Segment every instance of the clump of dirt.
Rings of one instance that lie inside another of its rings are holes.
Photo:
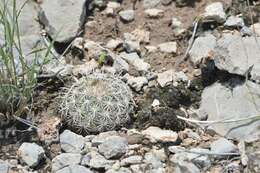
[[[157,87],[149,88],[143,96],[137,97],[136,103],[139,109],[136,111],[135,118],[134,126],[140,128],[144,128],[151,125],[174,130],[175,131],[179,131],[184,129],[187,125],[186,123],[178,119],[176,115],[185,117],[185,112],[180,110],[181,107],[185,108],[189,108],[191,106],[194,108],[198,108],[202,91],[204,87],[202,86],[201,77],[192,81],[189,87],[187,87],[187,84],[181,84],[176,87],[171,85],[163,88]],[[159,106],[153,107],[152,104],[155,99],[159,100],[160,104]]]

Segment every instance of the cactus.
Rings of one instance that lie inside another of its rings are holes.
[[[60,96],[61,102],[60,107],[60,111],[63,119],[67,124],[73,128],[89,133],[95,133],[114,129],[117,127],[122,126],[131,119],[129,115],[133,109],[133,99],[131,91],[127,85],[121,80],[115,76],[96,73],[90,75],[86,77],[83,77],[70,87],[68,88],[64,88]]]

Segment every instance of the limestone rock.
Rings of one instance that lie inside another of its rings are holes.
[[[209,5],[205,8],[205,13],[203,15],[204,18],[202,19],[205,21],[212,21],[220,23],[224,23],[226,19],[226,15],[224,10],[223,5],[221,2],[215,2]]]
[[[65,130],[60,136],[60,139],[61,149],[65,151],[65,152],[80,153],[84,146],[85,141],[83,136],[79,135],[78,135],[74,133],[69,130]]]
[[[19,147],[18,152],[19,157],[23,160],[21,161],[25,162],[28,166],[32,167],[36,167],[40,162],[42,160],[45,158],[45,152],[43,148],[35,143],[24,143]]]
[[[260,86],[248,80],[246,84],[238,79],[230,79],[232,80],[223,84],[219,83],[216,83],[204,89],[202,95],[202,99],[200,108],[198,112],[201,116],[207,115],[209,121],[231,120],[244,119],[257,115],[260,108],[260,100],[259,96],[260,92]],[[259,119],[252,122],[249,118],[248,120],[230,123],[220,123],[211,125],[210,128],[211,128],[218,133],[229,138],[238,139],[247,141],[258,140],[260,133],[259,127],[260,123]]]
[[[203,59],[212,58],[213,58],[213,54],[215,46],[216,46],[216,41],[217,43],[215,36],[211,35],[212,34],[207,34],[207,35],[200,37],[196,38],[194,42],[190,51],[189,52],[190,58],[193,64],[196,65],[200,64],[203,60]]]
[[[128,144],[126,139],[118,136],[112,136],[108,138],[102,143],[98,147],[99,152],[103,155],[108,159],[115,158],[119,158],[124,155],[127,151]]]
[[[171,130],[163,130],[158,127],[150,127],[146,129],[147,130],[142,131],[143,136],[144,135],[152,141],[150,142],[173,142],[173,143],[177,141],[178,139],[178,134],[175,132]]]

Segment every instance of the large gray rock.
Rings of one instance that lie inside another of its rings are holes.
[[[79,30],[83,28],[86,18],[86,0],[71,0],[67,1],[61,0],[44,0],[41,6],[42,9],[40,14],[39,15],[40,22],[44,25],[48,33],[49,34],[57,41],[61,42],[69,40],[74,37],[78,34]]]
[[[216,83],[208,87],[203,91],[201,105],[199,111],[198,111],[200,116],[208,115],[208,121],[232,120],[245,119],[242,121],[236,121],[228,123],[222,123],[222,122],[210,125],[210,128],[220,134],[229,138],[233,138],[247,140],[251,141],[259,138],[260,134],[259,126],[260,124],[260,120],[254,120],[250,117],[259,115],[260,105],[260,86],[248,80],[247,83],[242,83],[241,81],[233,79],[234,80],[224,84]],[[232,85],[236,87],[231,88]]]
[[[28,65],[32,63],[35,58],[35,54],[31,54],[33,48],[34,49],[40,49],[41,44],[40,43],[41,38],[40,31],[41,31],[39,23],[35,20],[37,17],[37,8],[36,3],[32,1],[20,0],[16,2],[16,8],[17,10],[22,8],[21,12],[18,19],[19,31],[20,41],[21,45],[22,53],[26,59],[25,60]],[[19,54],[20,52],[18,50],[14,49],[14,53],[17,63],[17,72],[21,74],[21,63],[19,63]],[[3,3],[8,3],[7,8],[8,6],[9,12],[12,12],[13,7],[12,6],[14,0],[8,0],[4,1],[0,1],[0,6],[3,6]],[[4,28],[0,23],[0,45],[3,44],[4,40]],[[40,57],[37,60],[41,61]],[[26,2],[24,6],[22,5]],[[16,37],[13,39],[17,39]]]
[[[52,172],[55,172],[65,167],[72,165],[76,165],[80,163],[81,162],[81,158],[82,158],[81,154],[71,153],[63,153],[59,155],[54,158],[53,157],[52,164]]]
[[[65,130],[60,136],[60,141],[61,149],[65,151],[65,152],[80,153],[84,146],[85,140],[83,136],[79,135],[78,135],[74,133],[69,130]]]
[[[116,136],[112,136],[108,138],[102,143],[98,147],[99,152],[103,155],[108,159],[115,158],[119,158],[125,154],[127,152],[128,148],[128,143],[126,139],[122,137]]]
[[[253,65],[253,66],[252,70],[250,74],[252,79],[258,81],[256,82],[260,82],[260,61],[259,59],[260,49],[259,45],[260,41],[260,37],[241,37],[240,35],[224,34],[222,38],[217,42],[217,48],[215,51],[215,63],[217,67],[221,70],[224,70],[229,72],[230,73],[234,74],[243,75],[248,71],[249,67]]]
[[[32,167],[36,167],[40,162],[42,160],[45,158],[45,152],[43,148],[34,143],[24,143],[19,147],[18,152],[18,154],[22,161],[26,163],[28,166]]]
[[[194,65],[196,65],[200,64],[203,60],[204,59],[208,58],[212,58],[213,54],[212,54],[216,45],[216,37],[211,34],[207,34],[207,35],[200,37],[196,38],[194,42],[190,51],[189,50],[190,59]]]
[[[93,173],[91,170],[83,166],[77,165],[73,165],[69,166],[57,171],[56,173]]]

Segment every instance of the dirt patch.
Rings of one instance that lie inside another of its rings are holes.
[[[160,18],[156,19],[147,18],[144,12],[145,10],[142,6],[142,1],[136,4],[135,17],[135,21],[128,23],[124,23],[120,20],[118,15],[115,17],[109,17],[105,14],[97,10],[94,12],[93,19],[94,23],[90,26],[86,26],[86,32],[84,37],[88,39],[106,44],[111,38],[123,38],[123,34],[127,32],[132,32],[137,28],[144,29],[150,32],[150,45],[156,46],[159,44],[170,41],[177,41],[178,45],[178,53],[175,55],[168,55],[161,53],[157,50],[155,53],[145,54],[143,57],[145,61],[151,64],[152,68],[158,72],[173,68],[176,61],[178,61],[183,55],[187,47],[188,40],[191,34],[191,30],[187,32],[184,36],[180,37],[176,37],[171,27],[171,21],[173,17],[177,18],[183,23],[183,27],[187,29],[191,28],[193,22],[195,18],[204,12],[205,6],[213,2],[219,2],[219,0],[202,0],[197,2],[192,6],[187,6],[180,8],[175,6],[175,2],[167,6],[160,5],[156,8],[164,10],[164,16]],[[132,1],[123,1],[122,5],[120,10],[132,9]],[[227,4],[231,4],[231,0],[225,1],[226,0],[221,0],[225,7]],[[145,52],[145,45],[141,45],[141,52]],[[185,65],[181,68],[186,68],[190,65]]]

